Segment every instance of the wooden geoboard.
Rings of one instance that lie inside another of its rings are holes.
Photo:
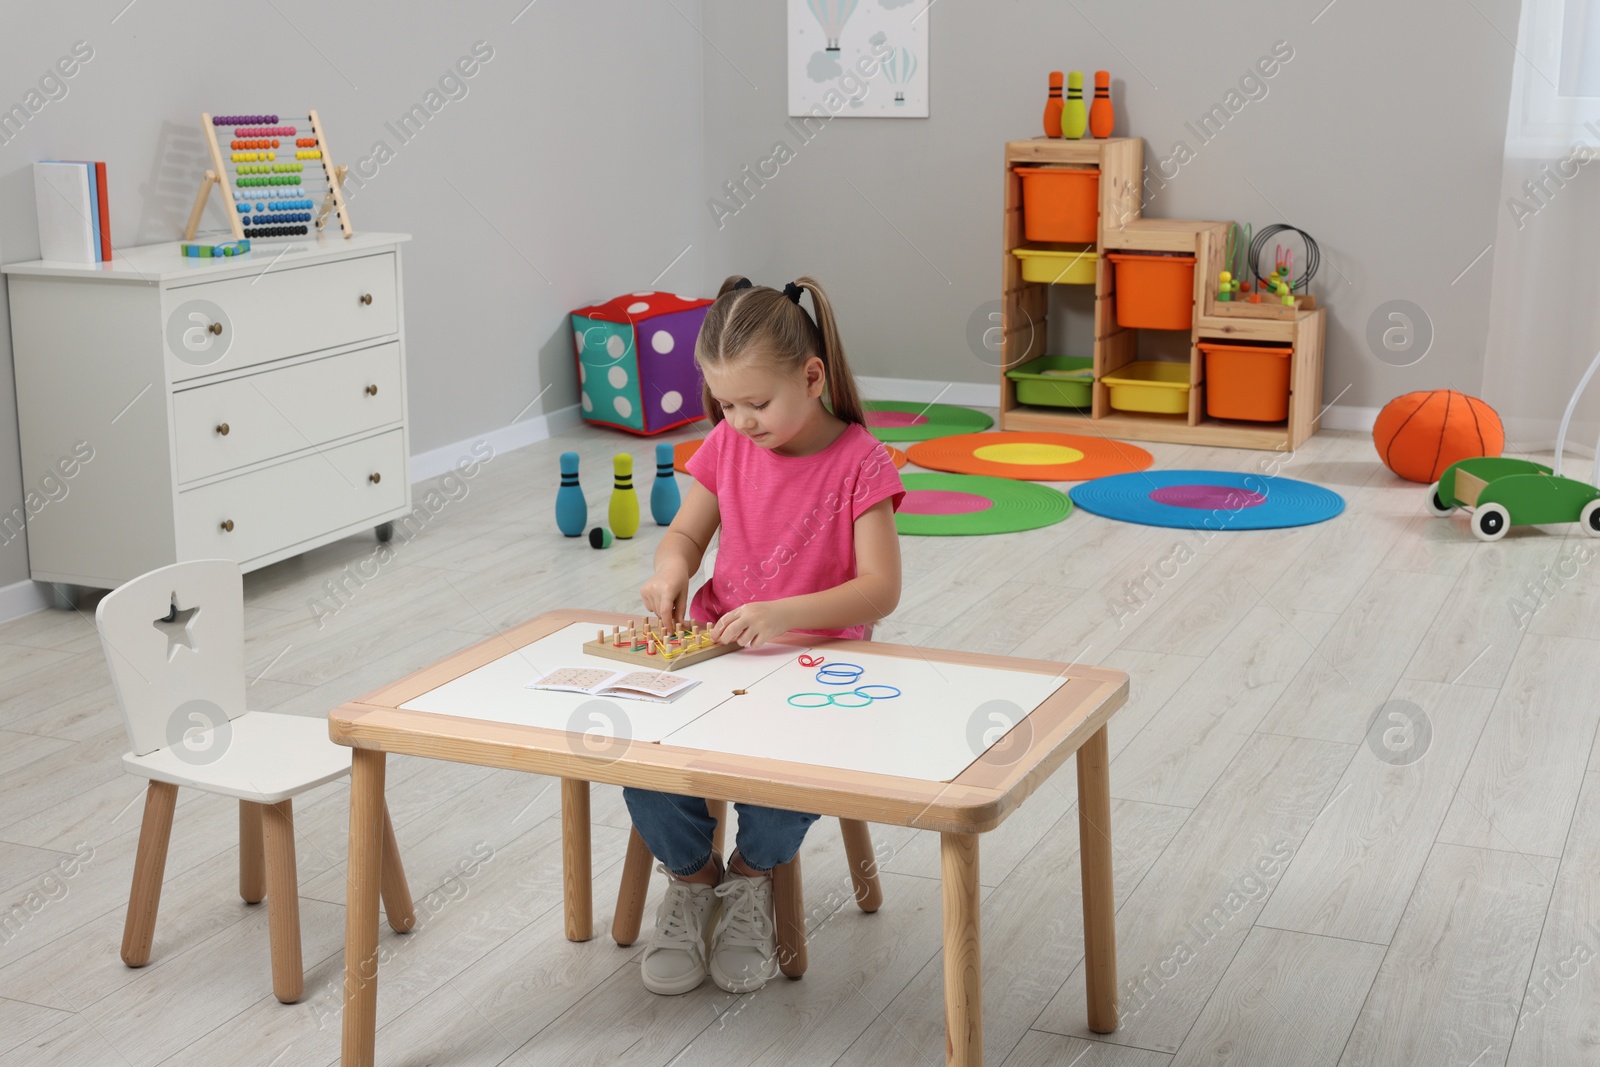
[[[813,650],[780,643],[687,665],[681,673],[702,682],[670,704],[598,699],[587,695],[525,689],[527,682],[560,666],[603,666],[610,661],[583,650],[595,638],[595,624],[574,623],[400,705],[404,709],[608,736],[941,782],[950,781],[1063,684],[1065,676],[946,663],[931,656],[910,658],[851,651],[836,658],[862,668],[861,679],[846,688],[817,682],[818,668],[801,665],[800,655],[821,654],[825,665],[836,662],[825,644]],[[899,697],[874,700],[864,707],[794,707],[787,701],[795,694],[851,690],[863,684],[899,688]]]

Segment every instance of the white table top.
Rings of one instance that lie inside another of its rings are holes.
[[[687,667],[678,672],[702,683],[669,704],[593,698],[587,695],[526,689],[528,682],[559,666],[595,666],[615,671],[627,665],[581,653],[581,645],[595,634],[594,624],[575,623],[400,705],[404,709],[584,733],[941,782],[953,780],[1016,723],[1058,689],[1066,677],[857,652],[839,658],[864,668],[860,680],[850,685],[819,684],[816,668],[801,667],[797,658],[806,650],[783,644],[733,653]],[[862,685],[887,685],[901,689],[901,697],[876,700],[864,707],[794,708],[787,699],[797,693],[844,693]],[[835,658],[822,649],[828,664]]]
[[[114,250],[111,262],[87,263],[40,260],[0,265],[0,273],[20,275],[86,278],[150,284],[186,280],[211,280],[260,273],[269,266],[274,270],[288,269],[309,260],[345,254],[354,255],[375,252],[411,240],[408,234],[358,232],[346,240],[336,228],[303,238],[252,241],[251,251],[241,256],[220,259],[188,257],[180,253],[181,240]],[[196,242],[216,244],[233,241],[230,233],[199,235]]]

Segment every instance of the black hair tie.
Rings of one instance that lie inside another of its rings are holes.
[[[741,277],[733,286],[734,291],[751,288],[753,283],[746,277]]]
[[[798,305],[804,292],[803,288],[794,282],[791,281],[785,285],[784,290],[785,295],[793,302]]]

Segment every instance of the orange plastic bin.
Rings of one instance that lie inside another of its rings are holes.
[[[1179,330],[1190,330],[1193,321],[1195,257],[1133,253],[1108,253],[1107,257],[1115,266],[1116,320],[1122,327]]]
[[[1098,192],[1100,173],[1098,168],[1017,167],[1013,169],[1022,181],[1024,238],[1031,241],[1093,243],[1098,240]]]
[[[1290,346],[1251,346],[1202,341],[1197,345],[1205,355],[1206,409],[1210,417],[1222,419],[1273,422],[1285,421],[1288,416],[1290,393],[1290,366],[1293,350]]]

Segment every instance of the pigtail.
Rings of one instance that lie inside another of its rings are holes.
[[[831,303],[819,283],[808,275],[796,279],[795,283],[810,294],[815,312],[815,320],[820,342],[819,355],[824,365],[832,414],[846,422],[865,425],[866,419],[855,380],[848,365]]]

